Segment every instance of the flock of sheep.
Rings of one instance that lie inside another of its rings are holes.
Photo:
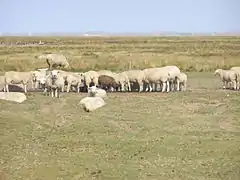
[[[138,92],[149,91],[159,91],[163,92],[178,91],[185,91],[187,87],[187,75],[181,71],[177,66],[167,66],[155,68],[148,68],[141,70],[130,70],[118,73],[112,72],[108,70],[104,70],[96,71],[92,70],[85,72],[71,72],[57,69],[57,67],[68,69],[70,66],[66,57],[60,54],[44,54],[37,57],[38,59],[46,61],[48,68],[41,69],[35,70],[37,71],[23,72],[11,71],[5,72],[4,76],[0,76],[0,84],[4,84],[3,92],[9,92],[9,84],[23,84],[25,94],[28,90],[27,85],[31,83],[33,89],[43,89],[45,95],[51,95],[53,97],[59,97],[59,92],[69,92],[74,88],[78,93],[81,91],[87,91],[89,97],[96,97],[96,94],[103,94],[98,97],[98,102],[101,102],[101,98],[109,91],[133,91],[133,84],[137,85]],[[233,67],[231,70],[225,70],[219,69],[215,71],[215,75],[219,75],[223,84],[223,89],[228,85],[233,86],[234,91],[239,89],[240,75],[240,67]],[[90,111],[89,108],[84,107],[86,111]],[[93,101],[91,104],[99,104]]]

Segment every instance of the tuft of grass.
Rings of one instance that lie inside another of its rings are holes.
[[[240,143],[239,139],[240,129],[239,92],[218,90],[219,80],[210,73],[187,73],[189,78],[188,91],[175,93],[108,93],[107,105],[91,113],[86,113],[79,107],[78,102],[87,94],[66,93],[59,99],[46,97],[39,93],[32,93],[24,103],[18,104],[11,102],[1,101],[0,120],[1,131],[0,136],[0,178],[2,174],[7,179],[64,179],[68,180],[81,179],[185,179],[225,179],[238,180],[240,176]]]
[[[149,67],[156,67],[168,65],[175,65],[179,66],[181,70],[190,72],[194,71],[201,72],[209,72],[215,69],[220,68],[228,69],[233,66],[240,66],[240,37],[211,37],[0,37],[0,44],[6,44],[0,46],[0,71],[18,70],[19,71],[27,71],[41,67],[47,67],[46,62],[37,60],[34,57],[43,53],[62,53],[68,57],[72,71],[86,71],[90,69],[98,70],[101,69],[109,69],[115,71],[122,71],[130,69],[128,68],[139,69],[143,69]],[[45,45],[40,45],[37,43],[41,40]]]

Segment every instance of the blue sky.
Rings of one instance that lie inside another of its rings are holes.
[[[51,32],[79,32],[94,31],[117,32],[158,32],[165,31],[188,32],[227,32],[240,31],[240,0],[0,0],[0,32],[18,33],[21,32],[40,32],[44,33]]]

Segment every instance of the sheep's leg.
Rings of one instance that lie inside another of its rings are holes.
[[[131,86],[130,82],[127,83],[128,87],[128,91],[131,91]]]
[[[139,84],[139,92],[142,92],[143,90],[143,82],[138,82]]]
[[[237,90],[237,85],[236,81],[233,81],[233,89],[236,90]]]
[[[163,82],[162,85],[163,85],[162,88],[162,92],[164,92],[166,88],[166,82]]]
[[[68,83],[67,88],[67,92],[69,93],[71,85],[72,84]]]
[[[51,96],[54,97],[54,90],[52,88],[51,92]]]
[[[153,87],[153,83],[150,83],[149,86],[149,92],[152,92],[154,88]]]
[[[9,86],[10,85],[6,84],[6,92],[9,92]]]
[[[170,85],[168,80],[166,83],[167,88],[167,92],[171,91],[170,90]]]
[[[24,84],[24,92],[27,93],[27,84]]]

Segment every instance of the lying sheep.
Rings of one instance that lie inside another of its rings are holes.
[[[186,91],[187,85],[187,75],[185,73],[181,72],[179,78],[178,77],[179,81],[180,89],[182,91]]]
[[[86,97],[82,99],[79,104],[81,105],[86,112],[91,112],[99,108],[104,106],[105,105],[106,105],[105,101],[100,97]]]
[[[46,60],[47,63],[49,67],[49,69],[55,68],[59,66],[59,67],[68,68],[69,68],[69,63],[67,59],[64,55],[60,54],[44,54],[37,57],[37,58],[41,60]]]
[[[226,89],[226,87],[229,82],[233,84],[233,88],[234,90],[238,90],[239,88],[240,76],[238,72],[237,74],[237,72],[233,70],[229,70],[217,69],[214,73],[214,74],[219,76],[222,83],[222,88],[225,89]]]
[[[60,74],[59,76],[59,71],[55,70],[52,71],[50,71],[50,73],[47,77],[46,79],[44,93],[45,95],[49,95],[50,91],[51,92],[51,96],[54,97],[58,97],[59,99],[59,93],[61,88],[63,93],[64,83],[64,79]]]
[[[88,90],[88,97],[98,97],[105,98],[107,95],[106,91],[104,89],[98,88],[95,86],[91,86],[93,87],[89,87]]]
[[[116,82],[114,78],[106,75],[100,75],[98,79],[98,85],[102,88],[108,91],[108,90],[114,88],[112,89],[117,89],[119,88],[119,84],[117,83]]]
[[[24,92],[27,93],[27,85],[30,81],[31,82],[33,86],[33,82],[35,78],[36,78],[34,73],[32,72],[23,72],[11,71],[7,71],[9,72],[5,72],[5,88],[6,92],[9,92],[9,84],[22,84],[24,87]]]

